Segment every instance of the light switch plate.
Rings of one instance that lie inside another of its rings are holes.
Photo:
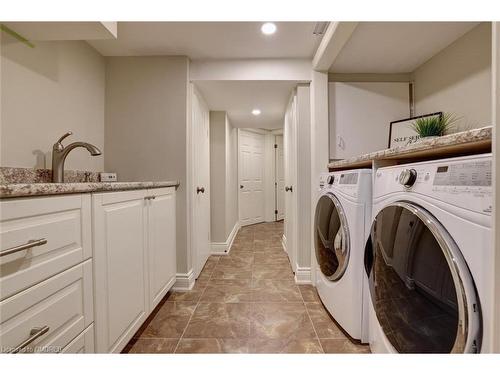
[[[117,180],[117,174],[115,173],[106,173],[102,172],[101,174],[100,172],[100,181],[103,182],[116,182]]]

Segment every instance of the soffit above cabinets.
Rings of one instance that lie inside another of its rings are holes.
[[[198,88],[210,109],[216,111],[226,111],[232,126],[239,128],[256,128],[275,129],[283,127],[284,115],[288,101],[293,89],[297,84],[297,82],[289,81],[196,81],[194,85]],[[260,109],[261,113],[257,117],[252,114],[252,109]]]
[[[260,30],[263,22],[118,22],[118,39],[112,40],[88,41],[94,48],[104,56],[141,56],[164,55],[184,55],[194,59],[236,59],[259,58],[311,58],[316,50],[322,36],[313,34],[316,22],[277,22],[277,32],[272,35],[264,35]]]
[[[411,72],[480,23],[474,22],[359,22],[351,36],[333,62],[328,72],[337,73],[407,73]]]
[[[52,41],[75,40],[115,39],[117,35],[117,22],[3,22],[2,24],[6,26],[21,37],[30,41]]]

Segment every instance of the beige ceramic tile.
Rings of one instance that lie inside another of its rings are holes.
[[[293,339],[289,340],[283,339],[268,339],[253,339],[249,340],[249,349],[250,353],[272,354],[279,353],[303,354],[323,353],[322,347],[317,339]]]
[[[126,348],[123,352],[134,354],[163,353],[173,353],[176,347],[179,340],[177,339],[151,338],[146,338],[142,339],[140,338],[138,339],[134,339],[128,344]]]
[[[165,302],[154,317],[145,328],[140,335],[141,338],[180,338],[186,327],[188,322],[196,307],[196,302],[182,301],[184,302]]]
[[[321,302],[321,301],[318,295],[315,287],[311,285],[299,285],[299,288],[301,293],[304,300],[304,302]]]
[[[252,291],[250,287],[251,285],[251,279],[245,279],[230,280],[223,279],[212,279],[208,284],[201,299],[202,302],[223,302],[228,303],[247,302],[251,301]]]
[[[251,324],[251,338],[258,338],[283,339],[300,338],[316,338],[315,332],[303,303],[259,303],[253,305]]]
[[[279,280],[257,279],[252,279],[252,301],[257,302],[302,302],[302,298],[298,288],[293,280]]]
[[[346,337],[344,334],[334,321],[321,303],[306,303],[306,307],[314,327],[319,338],[324,338],[345,339]]]
[[[248,341],[245,339],[232,339],[216,338],[194,339],[185,339],[181,339],[177,348],[176,353],[205,353],[209,354],[214,353],[249,353]]]
[[[183,338],[248,338],[250,331],[250,304],[238,303],[199,303],[184,334]]]
[[[255,279],[261,279],[284,280],[294,280],[294,276],[291,269],[288,265],[278,265],[280,266],[265,264],[254,264],[252,271],[252,277]]]
[[[218,265],[213,272],[211,276],[212,279],[252,279],[252,268],[250,264],[244,267],[232,266],[226,266]]]
[[[312,286],[296,285],[287,255],[282,248],[283,222],[258,224],[240,229],[229,255],[210,257],[191,291],[170,293],[127,346],[125,352],[136,353],[180,353],[313,353],[332,352],[338,353],[367,352],[368,347],[354,344],[346,338],[327,313],[320,301],[316,291]],[[317,338],[316,330],[321,340]]]
[[[348,339],[321,339],[321,344],[325,353],[350,354],[367,354],[371,352],[368,345],[355,344]]]

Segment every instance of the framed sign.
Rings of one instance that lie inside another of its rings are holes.
[[[419,118],[432,117],[437,116],[442,117],[443,113],[441,112],[436,112],[434,113],[428,114],[420,116],[408,118],[391,122],[390,125],[389,138],[389,142],[388,147],[390,148],[407,145],[408,144],[417,141],[420,137],[414,130],[412,127],[414,121]]]

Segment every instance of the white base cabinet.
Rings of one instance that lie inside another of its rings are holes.
[[[7,199],[0,201],[0,319],[0,352],[77,353],[104,353],[121,351],[151,312],[176,282],[176,256],[175,187],[129,191],[65,195],[61,196]]]
[[[100,353],[120,352],[157,304],[164,296],[175,282],[176,264],[175,219],[175,187],[165,188],[96,194],[92,195],[94,248],[94,270],[96,351]]]
[[[85,332],[89,335],[93,335],[94,310],[93,305],[93,280],[91,234],[91,219],[90,194],[31,198],[17,198],[0,201],[0,241],[2,253],[0,259],[0,352],[41,353],[53,353],[64,352],[66,347]]]

